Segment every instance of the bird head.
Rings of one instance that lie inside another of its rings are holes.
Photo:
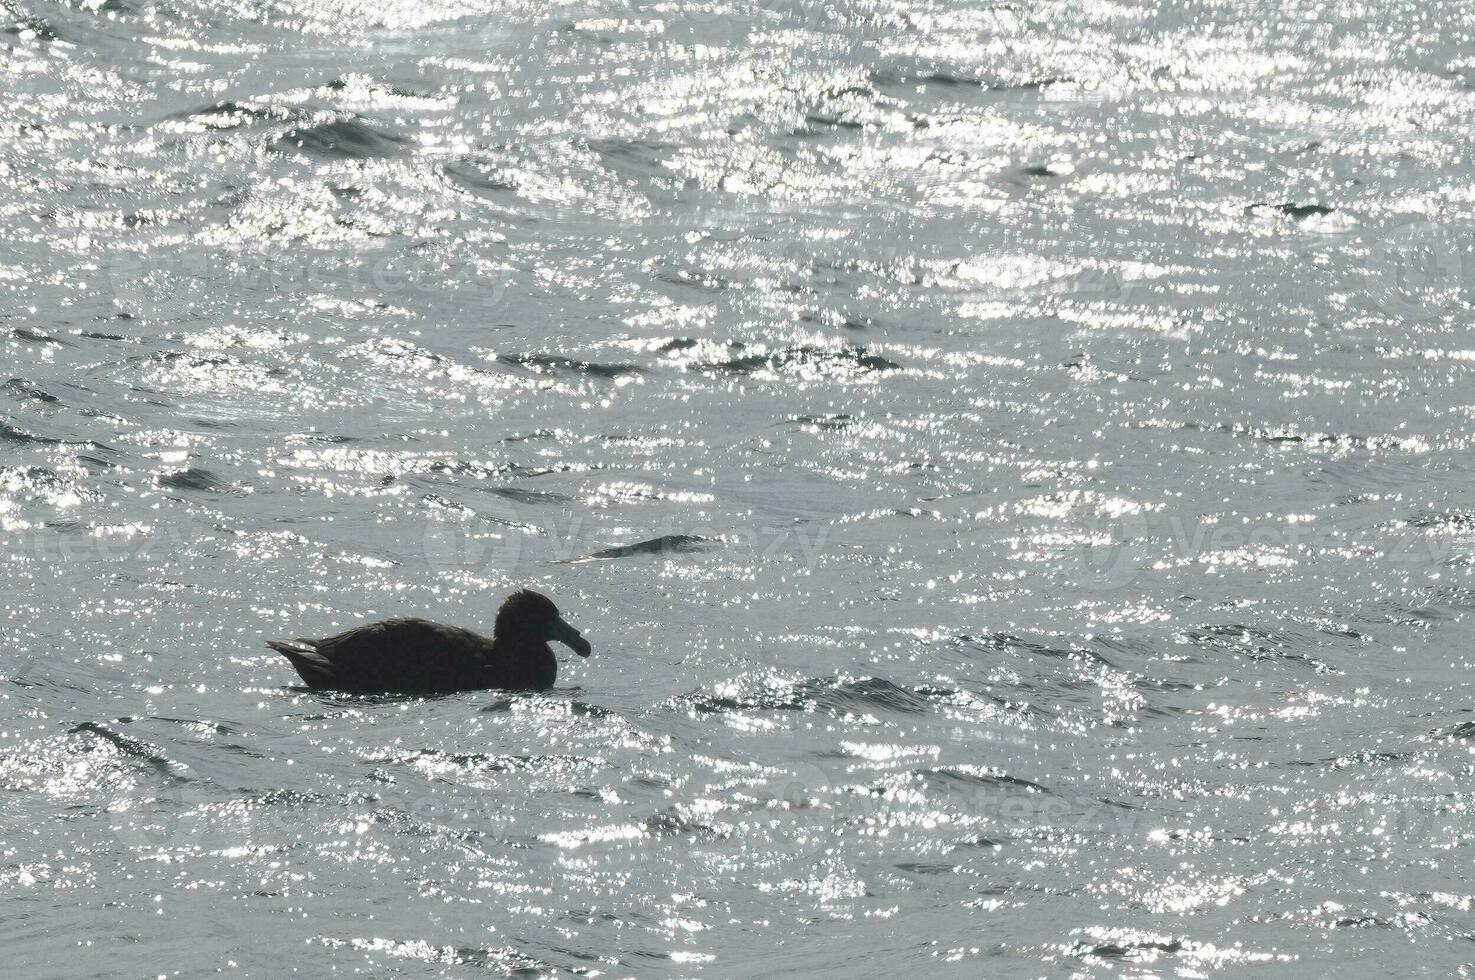
[[[540,593],[524,589],[514,593],[505,600],[497,613],[494,630],[494,638],[529,639],[541,642],[556,641],[566,645],[582,657],[588,657],[592,652],[591,646],[579,631],[565,621],[552,601]]]

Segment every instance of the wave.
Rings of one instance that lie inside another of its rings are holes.
[[[169,118],[187,120],[218,130],[224,130],[269,123],[294,122],[303,119],[303,112],[293,107],[269,104],[255,105],[250,103],[224,100],[207,107],[187,110],[175,114]]]
[[[231,485],[221,480],[209,471],[201,468],[190,468],[156,477],[156,484],[161,488],[178,490],[223,493],[234,489]]]
[[[56,446],[69,444],[64,440],[31,434],[12,425],[5,421],[0,421],[0,440],[21,444]]]
[[[295,152],[332,159],[361,160],[393,156],[414,142],[410,137],[384,131],[352,118],[344,118],[329,122],[293,128],[271,142],[270,148],[278,152]]]
[[[829,677],[807,679],[786,685],[770,687],[742,695],[721,695],[693,694],[674,699],[671,706],[702,714],[716,714],[749,710],[818,712],[840,716],[850,716],[878,711],[911,715],[927,712],[955,692],[926,688],[911,689],[880,678],[872,677],[854,680]]]
[[[18,397],[49,404],[56,404],[61,401],[58,397],[21,378],[14,378],[0,385],[0,389]]]
[[[628,364],[607,364],[577,360],[559,355],[536,353],[529,354],[497,355],[497,361],[501,363],[532,368],[536,370],[564,371],[591,375],[604,378],[615,378],[627,375],[644,374],[644,369],[636,365]]]
[[[46,333],[28,328],[19,327],[10,329],[3,334],[13,340],[44,346],[73,346],[67,342]]]
[[[162,751],[146,742],[117,732],[102,724],[88,721],[77,724],[68,730],[68,734],[90,735],[115,747],[122,755],[138,761],[174,782],[189,782],[190,780],[175,771],[175,766]]]
[[[882,356],[871,353],[864,347],[853,345],[830,349],[805,345],[773,352],[748,354],[720,361],[701,364],[698,369],[717,373],[746,374],[773,372],[811,371],[817,373],[855,373],[899,370],[901,365]]]
[[[920,775],[925,783],[949,792],[959,789],[997,788],[1019,790],[1030,793],[1053,793],[1046,787],[1033,781],[1012,776],[998,768],[973,765],[962,765],[950,767],[941,767],[923,771]]]
[[[674,534],[643,541],[634,544],[613,547],[594,552],[580,559],[573,559],[571,563],[598,560],[608,560],[655,555],[690,553],[702,550],[716,540],[696,535]]]

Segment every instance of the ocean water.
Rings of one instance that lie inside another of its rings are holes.
[[[6,977],[936,976],[985,977],[1468,976],[1475,972],[1473,631],[1475,7],[1437,2],[688,2],[539,4],[477,0],[0,0],[0,936]],[[516,586],[546,591],[596,646],[546,693],[366,699],[309,692],[264,643],[407,613],[481,629]]]

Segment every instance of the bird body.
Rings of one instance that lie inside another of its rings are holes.
[[[591,653],[589,643],[562,619],[553,603],[543,595],[523,589],[509,597],[498,612],[493,637],[489,639],[471,631],[416,618],[399,618],[361,626],[321,640],[269,641],[268,646],[287,657],[308,687],[357,692],[427,694],[486,689],[533,690],[550,688],[556,680],[558,665],[548,640],[564,642],[585,658]]]

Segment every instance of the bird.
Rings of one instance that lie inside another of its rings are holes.
[[[360,693],[441,694],[484,689],[539,690],[553,687],[559,665],[547,642],[557,640],[587,659],[593,650],[581,633],[565,621],[554,603],[543,594],[523,588],[509,596],[498,610],[490,640],[472,631],[415,618],[398,618],[361,626],[329,638],[267,642],[269,647],[286,657],[309,688]]]

